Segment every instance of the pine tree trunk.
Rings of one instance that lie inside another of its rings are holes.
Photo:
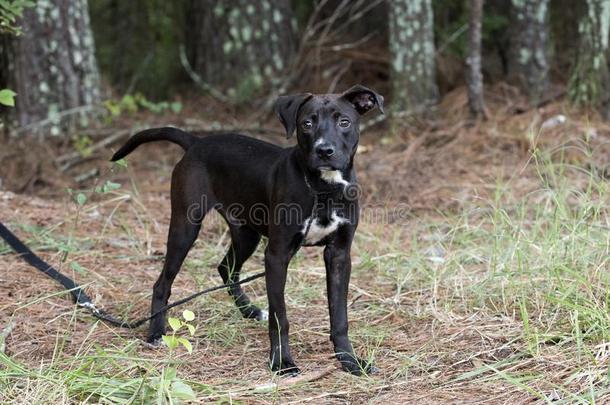
[[[483,92],[483,79],[481,69],[481,27],[483,7],[483,0],[470,0],[469,30],[468,41],[468,56],[466,60],[467,71],[468,98],[470,111],[473,117],[485,116],[485,112]]]
[[[393,107],[395,111],[409,110],[421,105],[435,103],[438,99],[438,90],[436,82],[433,13],[431,0],[393,0],[390,4],[390,15],[389,34],[391,57],[391,76],[393,95]]]
[[[91,106],[100,102],[100,81],[94,51],[94,44],[90,26],[87,0],[38,0],[33,8],[27,9],[20,24],[22,35],[4,41],[2,53],[11,55],[9,59],[7,86],[17,92],[15,113],[17,123],[21,126],[30,126],[30,132],[62,134],[68,123],[73,124],[75,116],[80,120],[79,124],[86,124],[87,116]],[[61,114],[68,110],[82,111],[82,114]]]
[[[610,118],[610,79],[607,56],[609,45],[610,17],[610,0],[586,0],[586,10],[579,22],[579,46],[569,85],[569,97],[575,104],[597,107],[606,118]]]
[[[509,63],[509,74],[528,95],[532,103],[538,102],[547,90],[549,83],[548,77],[549,71],[548,55],[549,39],[549,0],[512,0],[511,23],[513,30],[511,37],[511,49]]]
[[[225,92],[236,101],[243,101],[263,88],[280,84],[283,72],[290,67],[297,48],[296,22],[289,2],[284,0],[264,0],[257,2],[246,0],[191,0],[187,8],[186,41],[187,57],[195,72],[209,85]]]

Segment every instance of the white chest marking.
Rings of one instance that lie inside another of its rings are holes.
[[[312,218],[312,217],[307,218],[304,224],[301,232],[305,238],[305,244],[315,244],[336,231],[341,224],[346,223],[348,219],[340,217],[333,210],[329,223],[325,226],[321,226],[317,217]]]
[[[349,183],[343,177],[341,171],[337,170],[322,170],[321,173],[321,178],[328,183],[333,184],[337,184],[348,185]]]

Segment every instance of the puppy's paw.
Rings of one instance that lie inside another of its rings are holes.
[[[258,321],[264,321],[268,320],[268,311],[259,309],[257,306],[251,304],[244,308],[239,308],[244,318],[249,319],[254,319]]]
[[[341,364],[343,370],[357,376],[370,375],[376,374],[380,371],[373,363],[357,357],[347,354],[336,355]]]
[[[293,361],[289,360],[289,361],[276,362],[272,362],[270,365],[271,370],[279,375],[283,376],[287,375],[288,376],[295,376],[299,374],[300,370]]]
[[[259,321],[268,321],[269,317],[269,312],[266,310],[259,310],[259,312],[256,317],[256,320]]]
[[[160,330],[156,329],[157,330],[149,330],[146,342],[150,344],[157,345],[157,346],[162,344],[162,337],[165,333],[165,328],[164,328]]]
[[[160,348],[163,344],[162,338],[151,338],[149,337],[146,341],[142,342],[142,345],[147,348],[152,349],[156,349]]]

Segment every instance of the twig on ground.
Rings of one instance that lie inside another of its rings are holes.
[[[77,183],[81,183],[99,175],[99,170],[97,167],[90,170],[75,177],[74,176],[74,181]]]
[[[119,130],[114,134],[107,137],[96,143],[89,148],[90,151],[93,152],[103,148],[124,137],[130,134],[134,130],[131,129],[127,130]],[[58,163],[62,163],[71,161],[75,159],[81,159],[82,155],[80,152],[76,151],[58,157],[55,161]]]
[[[336,366],[328,366],[320,370],[302,374],[295,377],[289,377],[287,376],[278,378],[277,381],[272,381],[268,383],[259,384],[238,390],[220,394],[214,394],[203,399],[207,401],[221,397],[229,397],[232,399],[249,396],[253,394],[258,394],[265,393],[272,391],[280,390],[289,388],[301,383],[312,382],[322,378],[336,370],[338,370]]]
[[[15,325],[12,321],[0,332],[0,353],[4,353],[6,348],[6,339],[11,333]]]
[[[258,393],[288,388],[300,383],[316,381],[338,369],[336,366],[329,366],[324,369],[302,374],[295,377],[281,378],[276,381],[278,382],[271,382],[254,386],[249,389]]]
[[[411,379],[408,381],[401,381],[394,383],[387,384],[368,387],[367,386],[350,390],[333,391],[324,393],[320,395],[315,396],[301,399],[297,402],[287,402],[287,404],[302,403],[329,397],[332,396],[336,396],[349,395],[355,393],[361,393],[365,392],[378,391],[380,392],[387,389],[408,384],[413,384],[416,379]]]
[[[98,156],[96,155],[91,154],[89,155],[80,157],[76,159],[69,161],[63,165],[58,169],[63,172],[64,172],[70,169],[75,166],[85,162],[94,160],[98,158]]]
[[[51,117],[22,126],[16,129],[15,133],[19,135],[31,129],[36,128],[40,128],[52,124],[56,122],[60,122],[64,118],[73,115],[80,114],[88,112],[92,112],[97,110],[101,111],[105,109],[99,105],[84,105],[61,111]]]

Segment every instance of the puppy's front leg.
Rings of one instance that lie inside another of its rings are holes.
[[[351,245],[351,236],[339,235],[336,241],[326,246],[324,253],[324,258],[326,270],[327,292],[331,327],[330,336],[333,343],[336,356],[345,371],[355,375],[367,374],[375,370],[373,365],[357,357],[354,353],[353,348],[348,336],[347,298],[351,267],[350,249]]]
[[[265,253],[266,285],[269,307],[269,335],[271,347],[270,350],[270,368],[274,371],[284,374],[295,374],[300,371],[296,366],[290,353],[288,337],[289,325],[286,314],[286,310],[284,294],[288,264],[293,254],[287,247],[275,245],[270,240]]]

